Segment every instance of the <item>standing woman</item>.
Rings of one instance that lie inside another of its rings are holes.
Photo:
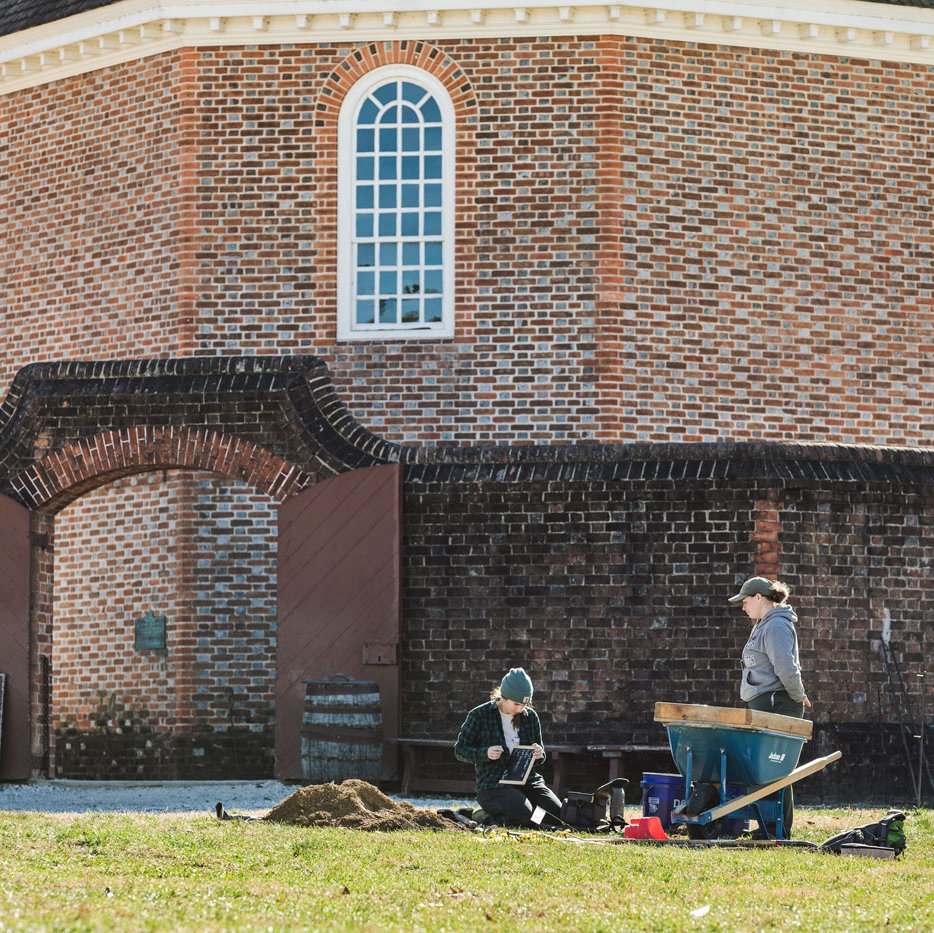
[[[500,686],[492,691],[489,700],[471,710],[463,723],[454,748],[458,760],[475,765],[476,774],[476,798],[481,808],[493,819],[511,825],[531,825],[531,816],[537,805],[556,818],[560,815],[561,802],[545,783],[538,769],[545,760],[540,720],[531,705],[533,690],[532,682],[523,668],[512,668],[502,679]],[[499,783],[510,753],[518,745],[533,746],[535,765],[524,785],[503,785]]]
[[[812,709],[802,682],[796,628],[797,616],[787,602],[790,590],[786,584],[761,577],[754,577],[747,580],[736,595],[727,600],[732,605],[739,604],[752,623],[752,628],[742,654],[743,672],[740,696],[750,709],[801,718],[805,709]],[[783,817],[785,838],[790,839],[793,819],[793,793],[790,784],[785,790]]]

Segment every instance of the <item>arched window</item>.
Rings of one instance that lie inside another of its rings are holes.
[[[445,87],[431,75],[412,66],[386,66],[373,71],[350,88],[339,115],[338,296],[338,338],[344,340],[368,339],[441,338],[453,336],[454,176],[454,109]]]

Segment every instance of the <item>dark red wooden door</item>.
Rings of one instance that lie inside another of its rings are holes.
[[[332,478],[283,503],[279,511],[277,670],[276,695],[276,775],[281,779],[301,779],[300,738],[306,680],[322,680],[340,673],[357,680],[375,681],[380,688],[384,737],[398,736],[400,691],[399,660],[401,585],[401,466],[388,465],[352,471]],[[395,747],[384,742],[383,778],[392,777],[395,770]]]
[[[6,496],[0,495],[0,673],[6,674],[2,702],[2,731],[0,735],[0,780],[20,780],[29,778],[31,771],[30,741],[29,638],[30,572],[29,511]]]

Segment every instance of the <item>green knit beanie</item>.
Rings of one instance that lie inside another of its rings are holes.
[[[512,669],[503,677],[500,687],[500,693],[503,698],[522,704],[530,704],[532,700],[533,688],[531,680],[522,667]]]

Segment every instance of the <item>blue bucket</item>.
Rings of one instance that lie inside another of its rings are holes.
[[[679,774],[643,773],[641,784],[643,790],[642,816],[657,816],[666,832],[671,831],[671,812],[684,801],[685,779]],[[738,837],[748,829],[748,820],[728,816],[724,821],[723,831],[727,836]],[[746,791],[746,787],[728,784],[727,788],[728,800],[743,795]]]
[[[641,783],[643,793],[642,800],[642,813],[644,817],[655,816],[659,818],[662,825],[667,833],[671,828],[671,812],[684,801],[685,780],[680,774],[644,773]]]

